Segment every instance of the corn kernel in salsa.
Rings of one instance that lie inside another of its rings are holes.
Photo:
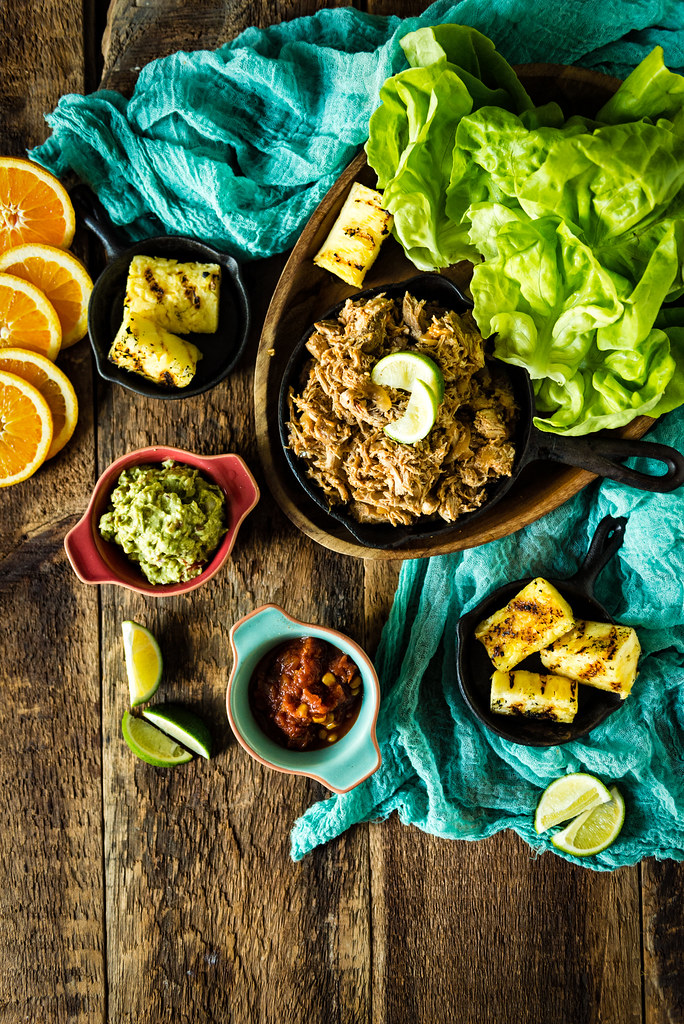
[[[297,750],[320,749],[338,741],[353,725],[360,708],[363,690],[359,669],[350,657],[326,641],[311,636],[288,641],[271,650],[259,663],[250,682],[250,706],[258,724],[267,735],[281,746]]]

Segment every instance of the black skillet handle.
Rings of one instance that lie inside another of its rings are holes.
[[[130,240],[124,239],[113,224],[105,208],[89,187],[83,184],[79,184],[70,191],[70,197],[76,212],[86,227],[95,234],[103,246],[108,260],[112,260],[131,246]]]
[[[533,427],[530,446],[535,450],[527,457],[546,459],[554,462],[577,467],[641,490],[660,493],[672,491],[684,483],[684,456],[675,448],[657,443],[598,436],[570,437],[543,432]],[[664,463],[667,469],[665,474],[656,476],[626,467],[620,462],[630,456],[646,458]]]
[[[589,597],[593,597],[593,590],[594,584],[600,573],[623,543],[627,521],[627,517],[618,517],[606,516],[599,523],[593,537],[588,551],[580,568],[572,578],[572,582],[580,584]]]

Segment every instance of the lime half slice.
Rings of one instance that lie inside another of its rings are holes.
[[[624,823],[625,809],[623,798],[616,787],[610,789],[611,800],[581,814],[560,832],[552,837],[552,844],[561,851],[580,857],[592,855],[600,852],[612,844],[619,834]]]
[[[384,431],[391,439],[407,444],[413,444],[423,439],[428,434],[436,419],[439,403],[432,389],[420,379],[415,379],[410,399],[403,415],[397,420],[384,427]]]
[[[559,778],[549,785],[542,795],[536,810],[535,819],[535,828],[538,834],[556,825],[579,815],[611,800],[611,795],[607,788],[598,778],[586,773],[574,773]]]
[[[150,631],[136,622],[125,620],[122,625],[126,669],[128,677],[131,708],[151,699],[158,688],[161,679],[163,664],[161,651],[156,640]]]
[[[197,715],[178,705],[166,704],[145,709],[142,714],[146,720],[168,735],[181,743],[190,750],[208,759],[211,754],[211,735],[205,722]]]
[[[406,351],[401,351],[389,355],[383,358],[374,366],[371,376],[373,383],[413,392],[415,380],[422,380],[430,388],[437,398],[438,403],[442,401],[444,394],[444,380],[442,372],[436,363],[428,356],[421,353]]]
[[[191,752],[182,748],[175,741],[152,725],[126,711],[122,720],[122,732],[127,745],[139,758],[152,765],[161,767],[172,766],[190,761],[193,756]]]

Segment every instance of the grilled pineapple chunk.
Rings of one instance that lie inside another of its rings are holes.
[[[169,332],[158,324],[147,318],[130,312],[125,318],[115,338],[108,355],[109,361],[122,368],[141,375],[158,384],[182,388],[187,386],[194,377],[198,360],[202,358],[202,354],[196,346]]]
[[[506,672],[521,662],[527,656],[544,648],[570,630],[574,624],[572,609],[556,589],[543,578],[536,578],[525,587],[503,608],[478,625],[475,630],[475,637],[483,643],[492,662],[496,668]]]
[[[326,240],[312,262],[332,272],[350,285],[361,286],[367,272],[377,257],[380,246],[391,230],[393,218],[382,206],[382,197],[380,193],[359,183],[355,182]]]
[[[133,258],[129,268],[126,287],[125,308],[131,313],[146,317],[168,330],[177,333],[214,333],[218,327],[219,293],[221,268],[218,264],[180,263],[176,260],[139,255]]]
[[[550,670],[559,672],[581,683],[617,693],[623,701],[630,693],[637,674],[637,664],[641,649],[636,633],[631,627],[578,620],[572,630],[540,654],[543,665]]]
[[[541,675],[531,672],[519,670],[514,672],[494,671],[491,681],[490,709],[493,713],[511,715],[522,715],[528,717],[543,718],[564,723],[571,723],[576,715],[578,706],[577,693],[577,683],[565,677],[552,675]]]

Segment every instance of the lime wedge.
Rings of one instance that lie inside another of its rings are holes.
[[[211,754],[211,735],[204,721],[197,715],[182,707],[172,704],[164,704],[145,709],[142,714],[146,720],[152,723],[169,736],[174,738],[190,750],[208,759]]]
[[[415,381],[419,379],[428,385],[437,398],[438,403],[442,401],[444,394],[444,380],[442,372],[436,363],[428,356],[421,353],[409,351],[401,351],[389,355],[383,358],[374,366],[371,376],[373,383],[388,386],[407,391],[413,391]]]
[[[185,763],[191,760],[193,756],[190,751],[185,750],[170,738],[152,725],[126,711],[122,720],[122,732],[125,740],[130,749],[140,758],[149,764],[162,767]]]
[[[432,389],[420,379],[415,379],[410,399],[403,415],[397,420],[384,427],[384,431],[391,439],[407,444],[413,444],[425,437],[433,426],[437,416],[439,403]]]
[[[551,783],[543,793],[536,810],[535,819],[535,828],[538,833],[544,832],[551,827],[583,813],[611,800],[611,795],[607,788],[598,778],[586,773],[574,773],[562,777]]]
[[[611,800],[583,813],[576,818],[563,830],[552,837],[552,844],[562,851],[579,857],[593,855],[605,849],[614,842],[621,830],[624,822],[625,808],[623,799],[616,786],[610,789]]]
[[[122,624],[126,668],[128,677],[131,707],[134,707],[151,699],[158,688],[161,678],[163,665],[161,651],[156,640],[150,631],[136,622],[126,620]]]

